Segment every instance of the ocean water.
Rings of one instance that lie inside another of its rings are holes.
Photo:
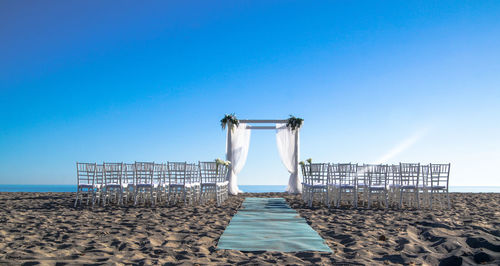
[[[0,185],[0,192],[76,192],[76,185]],[[277,192],[284,192],[287,186],[281,185],[240,185],[239,187],[243,192],[252,193]],[[467,193],[465,192],[484,193],[492,193],[490,192],[500,193],[500,186],[450,186],[450,192],[460,192]]]

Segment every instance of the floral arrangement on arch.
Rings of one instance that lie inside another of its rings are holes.
[[[220,120],[222,129],[225,129],[228,123],[229,123],[231,127],[230,129],[233,130],[234,126],[238,126],[239,125],[239,121],[236,117],[234,113],[230,113],[232,114],[225,114],[224,118]]]
[[[304,120],[305,119],[294,117],[296,116],[290,115],[290,118],[287,119],[287,123],[286,126],[291,128],[292,130],[292,131],[301,127]]]

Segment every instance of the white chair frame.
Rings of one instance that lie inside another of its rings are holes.
[[[442,200],[441,198],[442,194],[445,194],[447,201],[447,205],[448,209],[451,208],[451,204],[449,194],[449,177],[451,165],[450,163],[446,164],[432,164],[432,162],[429,166],[429,174],[430,184],[428,187],[430,200],[429,198],[429,204],[430,208],[432,208],[434,196],[436,196],[440,204],[441,208],[443,208]]]
[[[420,180],[420,163],[400,163],[400,184],[401,184],[399,192],[399,207],[401,208],[405,200],[406,199],[409,206],[412,206],[412,202],[416,202],[417,208],[420,208],[419,182]]]
[[[342,200],[346,199],[357,209],[358,203],[358,181],[357,177],[358,165],[356,164],[346,163],[348,164],[338,164],[337,169],[333,174],[333,180],[335,192],[334,193],[336,197],[335,201],[336,203],[336,208],[340,207]],[[349,197],[345,197],[350,194],[350,200]]]
[[[134,207],[142,198],[145,204],[148,201],[150,201],[152,206],[156,206],[157,197],[154,181],[153,174],[154,176],[154,168],[155,162],[135,162],[135,176],[134,199]]]
[[[104,182],[105,180],[103,191],[103,204],[105,207],[107,203],[110,203],[113,196],[117,202],[117,204],[121,205],[123,204],[124,188],[122,185],[123,163],[110,163],[104,162],[103,165]]]
[[[83,196],[85,193],[87,197],[87,206],[91,202],[93,207],[95,203],[97,187],[95,182],[96,172],[96,163],[82,163],[76,162],[77,176],[77,190],[75,202],[73,207],[76,207],[80,198],[80,204],[82,204]]]
[[[315,195],[319,195],[318,202],[323,203],[328,206],[329,204],[328,200],[329,198],[328,194],[329,192],[328,185],[329,169],[329,165],[326,163],[312,163],[304,165],[304,170],[307,171],[307,179],[305,185],[307,188],[307,196],[306,200],[309,207],[312,207],[315,200]]]
[[[388,165],[364,165],[363,168],[365,172],[366,180],[364,180],[368,182],[368,187],[366,188],[366,192],[368,208],[370,208],[372,204],[372,196],[375,195],[377,200],[380,204],[384,204],[385,208],[388,208],[388,194],[387,173]]]

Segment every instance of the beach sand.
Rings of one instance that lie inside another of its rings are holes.
[[[32,264],[37,263],[50,265],[58,263],[79,264],[92,263],[111,264],[116,263],[153,264],[272,264],[327,264],[346,263],[370,265],[385,264],[450,265],[483,263],[500,264],[500,194],[452,194],[452,210],[408,210],[348,208],[337,209],[315,208],[309,209],[302,202],[299,196],[291,196],[281,193],[244,194],[231,197],[219,209],[212,204],[198,206],[120,207],[114,206],[98,207],[91,211],[87,206],[73,208],[74,193],[0,193],[0,264]],[[232,217],[238,210],[244,198],[249,197],[285,197],[290,204],[326,241],[334,253],[308,252],[283,253],[279,252],[243,252],[232,250],[217,250],[217,241]]]

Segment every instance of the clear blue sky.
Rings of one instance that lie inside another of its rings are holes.
[[[0,1],[0,184],[75,184],[75,161],[197,161],[225,157],[225,135],[218,122],[225,113],[235,112],[239,118],[287,118],[290,113],[306,119],[301,134],[301,158],[332,162],[452,162],[451,185],[500,185],[500,174],[492,167],[500,164],[500,1],[492,1],[284,1],[16,1]],[[247,164],[240,176],[239,184],[286,184],[288,175],[278,156],[274,131],[253,132]]]

